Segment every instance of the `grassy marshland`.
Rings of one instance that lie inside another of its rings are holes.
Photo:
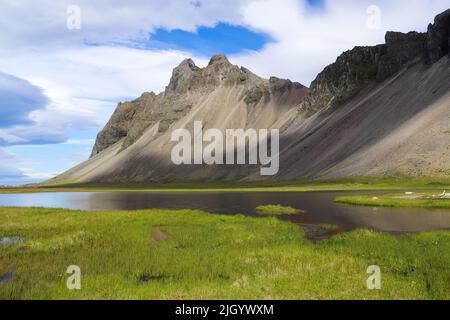
[[[263,206],[259,206],[255,208],[255,212],[258,214],[263,215],[287,215],[298,214],[302,212],[301,210],[289,206],[275,205],[267,205]]]
[[[372,206],[389,207],[406,207],[435,208],[450,209],[450,198],[444,199],[431,194],[425,194],[409,197],[402,194],[392,194],[388,195],[384,195],[375,197],[362,195],[354,196],[338,197],[334,200],[338,203],[350,205]]]
[[[272,217],[254,218],[239,216],[219,216],[197,211],[170,211],[154,210],[127,212],[84,212],[38,208],[0,208],[0,237],[25,237],[25,241],[8,245],[0,245],[0,276],[12,271],[13,281],[0,284],[0,299],[117,299],[317,299],[321,298],[400,299],[450,299],[450,232],[443,231],[412,235],[396,236],[360,230],[345,234],[341,234],[315,244],[306,240],[303,232],[296,226]],[[379,265],[382,272],[382,289],[370,291],[366,287],[368,265]],[[81,290],[70,291],[66,287],[68,265],[78,265],[82,271]]]

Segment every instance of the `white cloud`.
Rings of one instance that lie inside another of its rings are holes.
[[[3,149],[0,149],[0,162],[2,162],[12,160],[17,160],[17,156],[14,154]]]
[[[28,172],[27,174],[26,172],[27,179],[25,180],[39,180],[37,181],[47,180],[52,178],[60,174],[62,172],[37,172],[39,173]]]
[[[67,129],[61,126],[61,124],[55,124],[48,126],[42,123],[38,123],[28,126],[16,126],[4,129],[0,129],[0,143],[3,145],[37,144],[47,144],[62,143],[68,139],[68,134]]]
[[[229,0],[225,1],[207,0],[196,1],[186,0],[130,0],[126,1],[104,0],[91,1],[87,0],[58,0],[39,0],[35,1],[19,0],[2,0],[0,14],[0,27],[2,31],[0,35],[0,44],[7,44],[21,49],[58,46],[77,46],[85,40],[100,41],[140,39],[148,37],[148,33],[153,31],[157,28],[173,29],[177,28],[189,31],[195,31],[198,26],[212,26],[219,21],[227,21],[231,23],[237,23],[241,22],[239,6],[251,0]],[[81,30],[70,30],[66,27],[69,16],[66,9],[73,4],[80,6],[81,12]],[[0,48],[5,49],[5,45],[0,45]]]
[[[358,45],[372,45],[384,43],[384,34],[390,30],[406,32],[414,30],[425,31],[428,23],[432,22],[435,15],[446,9],[450,8],[450,0],[375,1],[327,0],[324,11],[312,11],[300,1],[294,0],[266,0],[256,1],[242,7],[243,21],[256,29],[261,30],[273,36],[276,41],[269,44],[259,52],[251,52],[236,56],[233,60],[266,77],[274,75],[290,78],[308,85],[325,66],[333,62],[341,53]],[[368,14],[366,9],[371,5],[378,5],[381,10],[381,29],[371,29],[367,27]]]
[[[95,142],[95,140],[93,139],[70,139],[64,144],[71,145],[80,145],[93,146]]]
[[[24,176],[22,172],[18,169],[12,166],[1,164],[0,165],[0,178],[23,178]]]
[[[33,183],[52,178],[61,173],[62,172],[35,172],[33,167],[40,164],[27,161],[26,162],[27,167],[17,166],[19,164],[23,164],[23,158],[9,151],[4,149],[0,149],[0,185],[18,185],[30,183]]]
[[[0,149],[0,179],[5,179],[20,178],[24,177],[24,175],[21,170],[17,168],[10,164],[17,161],[18,157],[15,155],[2,149]]]

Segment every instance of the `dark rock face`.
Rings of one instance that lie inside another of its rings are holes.
[[[381,57],[386,51],[386,45],[373,47],[356,47],[352,50],[345,52],[337,58],[336,62],[325,68],[316,78],[311,84],[310,93],[299,108],[308,115],[315,113],[318,110],[324,110],[335,107],[344,101],[352,97],[376,78],[378,70],[378,65]]]
[[[379,62],[376,80],[378,81],[382,81],[395,74],[404,66],[417,60],[422,59],[426,48],[426,35],[422,33],[412,32],[407,33],[393,32],[388,32],[385,37],[386,41],[386,53],[381,57]]]
[[[116,109],[111,118],[108,122],[105,127],[97,136],[96,142],[91,153],[91,157],[94,156],[110,146],[116,143],[123,138],[127,136],[130,126],[131,122],[136,111],[135,106],[131,103],[119,103]]]
[[[427,54],[426,56],[427,62],[431,64],[436,62],[445,55],[449,53],[450,39],[450,9],[436,16],[434,23],[428,26],[427,39]]]
[[[278,93],[287,91],[293,88],[297,88],[298,89],[303,88],[305,87],[301,84],[296,82],[293,82],[288,79],[282,79],[275,77],[271,77],[269,80],[269,86],[270,92],[274,93],[278,92]]]
[[[356,47],[352,50],[345,52],[332,64],[324,69],[311,84],[311,93],[300,106],[300,113],[307,116],[311,115],[320,110],[325,110],[336,107],[348,100],[363,90],[394,75],[406,66],[421,61],[428,64],[433,64],[449,53],[450,33],[450,10],[447,10],[436,17],[434,24],[430,24],[427,33],[409,32],[410,33],[388,32],[385,39],[385,44],[372,47]]]
[[[251,89],[250,89],[246,96],[244,100],[247,106],[247,111],[249,114],[252,113],[257,104],[264,98],[264,99],[268,99],[270,98],[270,94],[268,90],[263,86],[257,86]]]

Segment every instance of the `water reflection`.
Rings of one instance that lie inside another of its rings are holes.
[[[364,227],[379,231],[398,232],[415,232],[442,229],[450,229],[450,210],[415,209],[409,208],[379,208],[338,205],[334,203],[334,198],[338,196],[361,193],[368,194],[368,192],[347,192],[265,193],[227,193],[213,192],[191,193],[149,193],[145,192],[65,193],[15,194],[6,194],[0,195],[0,206],[35,206],[63,208],[92,211],[111,210],[131,210],[155,208],[170,209],[197,209],[220,214],[236,214],[255,215],[254,208],[260,205],[277,204],[295,207],[306,211],[304,214],[282,218],[301,224],[331,224],[338,225],[343,230],[349,230]],[[375,196],[384,192],[370,192]]]
[[[0,238],[0,245],[7,245],[16,244],[25,241],[25,238],[23,237],[2,237],[4,238]]]
[[[2,275],[0,275],[0,285],[5,285],[11,281],[12,281],[13,277],[13,273],[11,272],[7,272],[6,274]]]

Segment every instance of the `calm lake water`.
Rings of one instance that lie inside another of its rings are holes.
[[[334,198],[341,195],[362,194],[369,194],[377,195],[387,192],[360,192],[344,191],[346,192],[262,193],[258,192],[238,193],[211,192],[193,193],[166,193],[130,192],[110,192],[98,193],[92,192],[74,193],[0,194],[0,206],[19,206],[65,208],[92,211],[115,210],[131,210],[157,208],[168,209],[198,209],[213,213],[224,214],[237,214],[254,215],[254,208],[260,205],[275,204],[290,206],[307,211],[304,214],[280,218],[300,224],[334,224],[339,226],[341,230],[345,231],[363,227],[379,231],[394,232],[415,232],[442,229],[450,229],[450,210],[437,210],[406,208],[378,208],[341,205],[334,203]]]

